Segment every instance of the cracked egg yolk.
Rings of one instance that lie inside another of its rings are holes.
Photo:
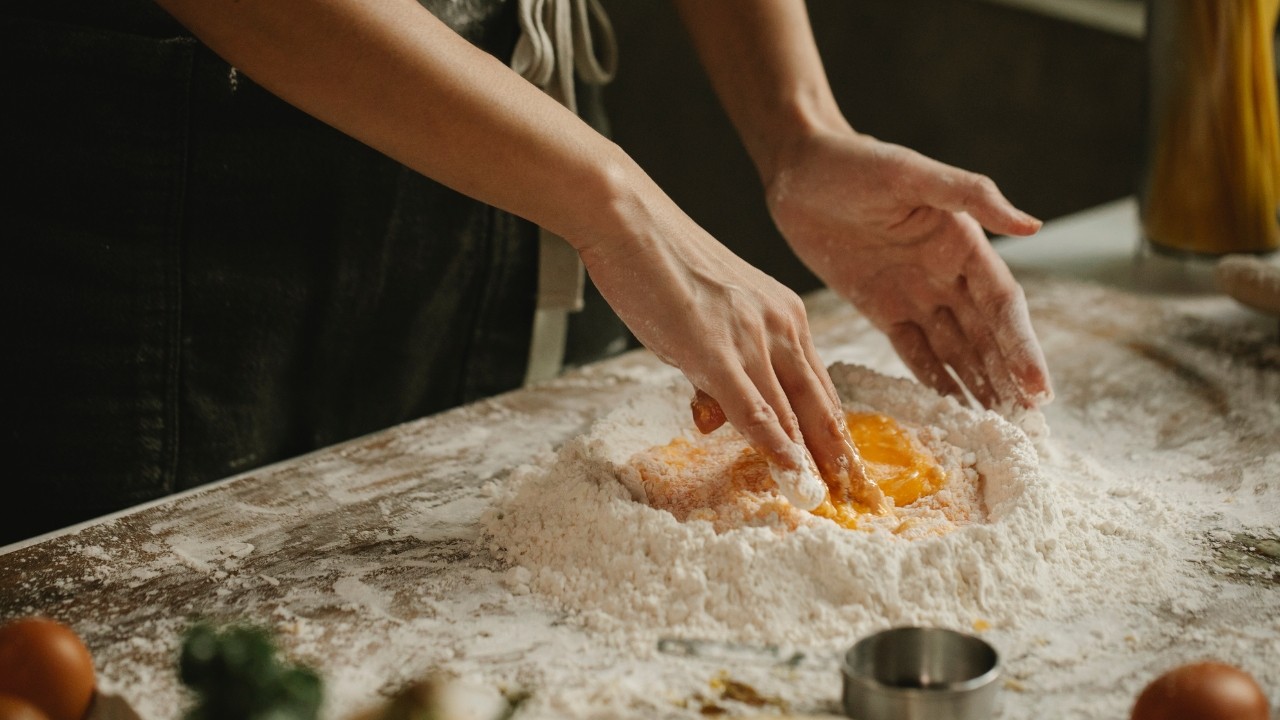
[[[846,413],[846,422],[851,440],[864,461],[869,479],[876,483],[886,495],[893,498],[895,507],[901,508],[938,491],[944,483],[945,476],[932,454],[900,424],[889,416],[877,413],[851,413]],[[850,529],[857,527],[857,516],[870,510],[848,499],[829,497],[812,513],[832,520]]]
[[[675,440],[637,455],[631,462],[638,471],[651,507],[668,510],[680,520],[709,519],[723,527],[774,514],[793,526],[803,514],[779,496],[765,459],[747,444],[739,434],[731,430]],[[901,509],[940,490],[946,478],[933,455],[912,433],[889,416],[876,413],[846,413],[846,420],[851,440],[863,458],[868,476]],[[838,491],[812,512],[851,530],[871,511]],[[912,518],[900,516],[899,531],[911,526]]]

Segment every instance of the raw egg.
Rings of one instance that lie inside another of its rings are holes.
[[[938,491],[944,483],[945,475],[934,457],[910,432],[891,417],[877,413],[846,413],[846,423],[850,437],[862,458],[869,478],[879,486],[885,495],[893,498],[895,507],[904,507]],[[869,511],[848,499],[830,498],[813,512],[849,528],[857,528],[857,516]]]
[[[846,493],[834,489],[811,514],[795,509],[776,492],[776,483],[765,460],[734,430],[705,435],[682,437],[636,454],[630,462],[650,506],[671,512],[678,520],[709,520],[718,533],[734,527],[767,524],[795,529],[814,515],[826,518],[847,529],[856,529],[862,521],[878,514]],[[908,508],[943,489],[948,477],[936,458],[911,429],[882,413],[845,413],[850,440],[862,456],[868,479],[892,499],[896,509]],[[902,532],[912,532],[914,519],[904,514],[895,521]]]
[[[1237,667],[1219,662],[1199,662],[1178,667],[1162,675],[1148,685],[1138,697],[1131,714],[1131,720],[1268,720],[1270,716],[1268,699],[1252,676]]]
[[[81,640],[71,629],[53,620],[37,617],[28,617],[11,622],[0,628],[0,693],[24,700],[38,708],[51,720],[78,720],[84,716],[90,704],[95,686],[95,677],[91,655]]]

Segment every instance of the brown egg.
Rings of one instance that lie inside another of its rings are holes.
[[[47,618],[31,617],[13,621],[0,628],[0,693],[25,700],[40,709],[51,720],[80,720],[86,713],[94,691],[95,679],[92,658],[80,638],[68,627]]]
[[[1270,720],[1269,700],[1252,676],[1237,667],[1217,662],[1201,662],[1180,666],[1162,675],[1148,685],[1138,697],[1131,714],[1131,720]]]
[[[50,720],[48,716],[38,708],[25,700],[7,695],[0,695],[0,720]]]

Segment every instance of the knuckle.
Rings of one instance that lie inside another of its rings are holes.
[[[999,192],[996,183],[988,176],[980,174],[972,175],[971,184],[973,192],[980,197],[987,196]]]
[[[991,301],[996,310],[1003,310],[1017,303],[1021,295],[1020,289],[1016,287],[1005,287],[995,288],[992,297]]]
[[[1024,300],[1021,288],[1017,284],[997,286],[989,289],[985,302],[988,313],[996,317],[1002,317],[1012,309],[1018,307]]]
[[[798,320],[802,320],[806,315],[806,311],[803,300],[795,292],[788,290],[784,295],[784,305],[791,315]]]
[[[789,436],[794,438],[799,434],[800,424],[798,417],[793,411],[789,410],[781,414],[780,418],[780,423],[783,429]]]
[[[775,337],[789,335],[793,332],[794,326],[793,318],[789,312],[781,307],[774,306],[766,310],[763,315],[763,329],[768,336]]]
[[[751,432],[756,432],[769,429],[779,423],[779,418],[773,408],[762,399],[749,404],[743,416],[744,429]]]
[[[789,340],[797,340],[806,333],[807,323],[807,314],[802,300],[795,293],[788,290],[780,297],[778,301],[767,308],[764,314],[764,321],[766,330],[773,335],[785,337]]]

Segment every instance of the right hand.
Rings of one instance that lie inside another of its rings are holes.
[[[696,389],[718,403],[725,417],[769,462],[784,494],[796,505],[810,510],[824,499],[826,489],[813,473],[814,466],[828,482],[848,483],[851,474],[862,480],[862,464],[846,433],[841,406],[832,383],[812,343],[805,309],[797,294],[736,256],[672,205],[648,214],[648,232],[629,242],[597,243],[580,250],[588,271],[604,297],[642,343],[664,361],[680,369]],[[792,498],[784,477],[810,488],[816,483],[820,496]]]

